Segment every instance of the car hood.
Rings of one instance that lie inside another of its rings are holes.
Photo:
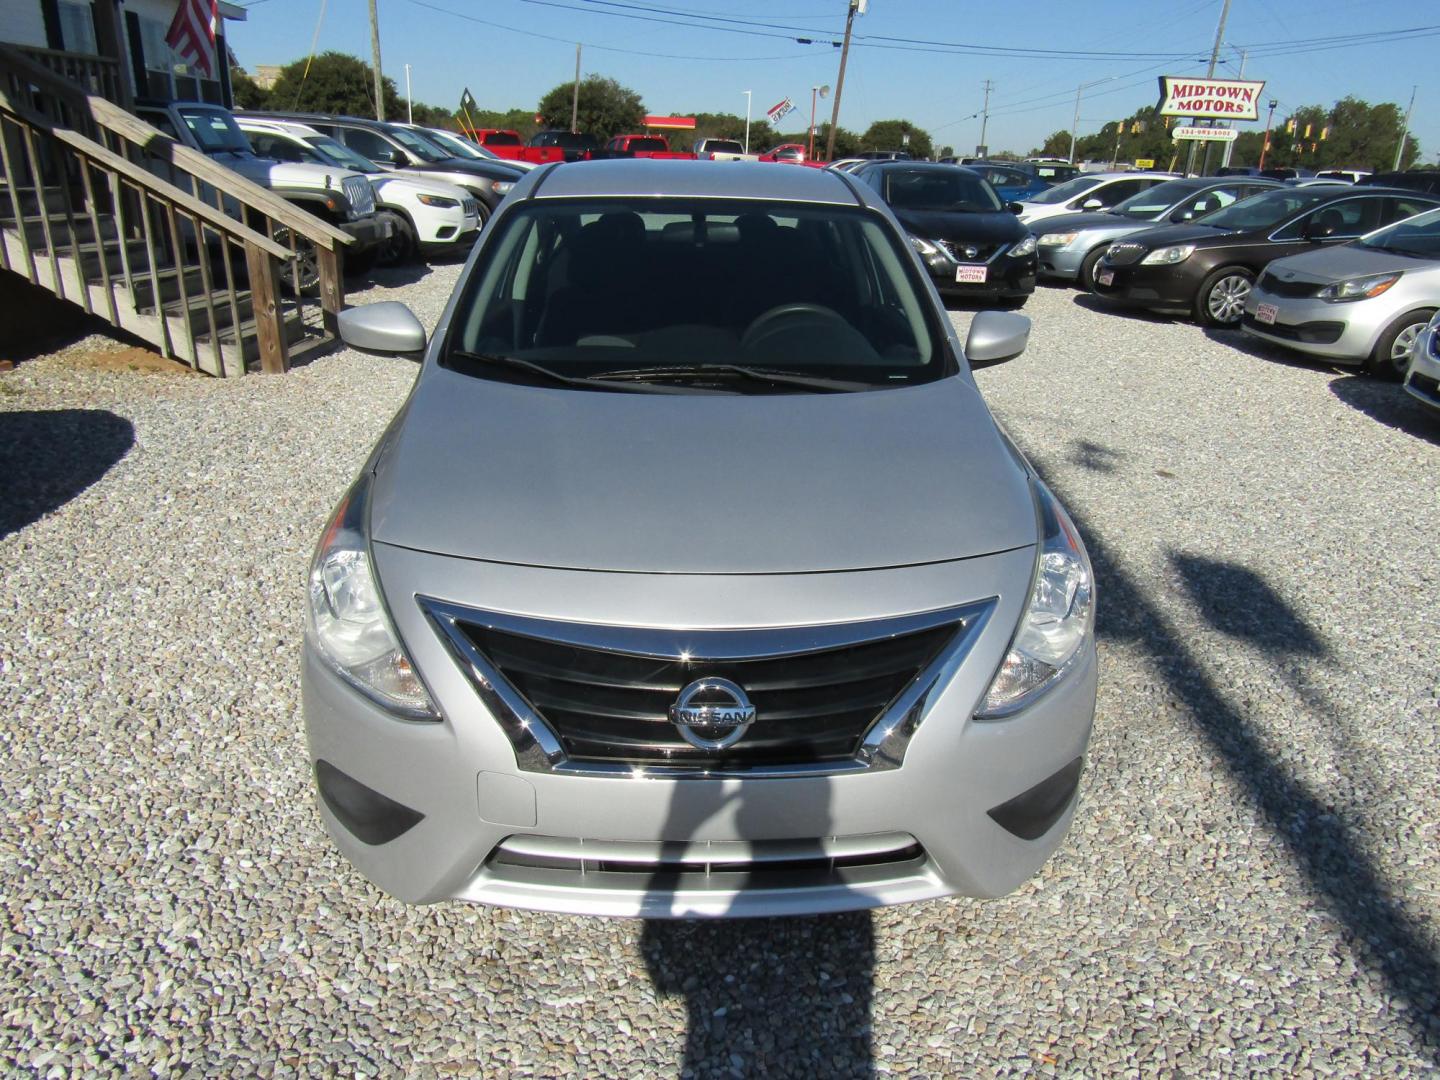
[[[388,174],[369,176],[378,198],[385,200],[396,200],[421,194],[448,198],[459,201],[469,197],[468,191],[443,181]]]
[[[340,189],[345,178],[354,175],[363,175],[339,166],[283,162],[250,154],[221,152],[210,155],[212,159],[253,182],[269,187],[302,187],[318,189]]]
[[[1073,212],[1042,218],[1031,231],[1037,236],[1048,233],[1076,231],[1106,226],[1147,228],[1152,227],[1152,223],[1127,217],[1122,215],[1091,211],[1091,212]]]
[[[1327,283],[1352,278],[1403,271],[1431,270],[1440,269],[1440,261],[1416,258],[1350,244],[1326,247],[1274,261],[1269,265],[1269,272],[1283,281],[1298,280]]]
[[[436,367],[422,375],[395,436],[378,463],[370,530],[377,542],[470,559],[583,570],[708,574],[795,573],[867,569],[951,560],[1027,546],[1036,541],[1036,518],[1026,473],[1004,442],[974,386],[959,376],[905,389],[839,394],[689,395],[593,392],[523,386],[473,378]]]
[[[461,174],[502,181],[515,181],[523,177],[523,172],[499,161],[492,162],[479,159],[450,158],[435,162],[412,161],[405,166],[406,170],[416,174],[441,173]]]
[[[1199,225],[1186,224],[1147,228],[1129,236],[1126,242],[1140,244],[1151,250],[1181,244],[1195,244],[1201,246],[1209,246],[1215,243],[1226,243],[1244,234],[1234,230],[1222,230]],[[1268,229],[1259,231],[1265,233]]]
[[[996,242],[1021,239],[1027,231],[1015,215],[1007,211],[973,213],[895,209],[895,216],[909,234],[928,239],[961,240]]]

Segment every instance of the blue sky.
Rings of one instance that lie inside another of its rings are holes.
[[[804,128],[812,85],[835,84],[840,51],[827,43],[842,36],[846,0],[379,0],[383,67],[404,93],[404,65],[409,63],[415,100],[452,106],[467,85],[483,107],[532,107],[548,89],[573,77],[576,41],[584,43],[583,72],[613,77],[639,92],[650,112],[745,111],[745,90],[752,90],[754,117],[788,95],[800,109],[784,126]],[[1081,135],[1155,100],[1158,74],[1204,74],[1223,0],[1030,2],[1017,4],[963,0],[870,0],[870,12],[857,18],[839,122],[860,132],[874,120],[906,117],[964,153],[979,140],[985,80],[993,83],[987,141],[992,150],[1026,151],[1072,122],[1077,85],[1088,82],[1079,111]],[[1418,83],[1412,127],[1427,162],[1440,158],[1440,82],[1434,57],[1440,38],[1440,7],[1383,0],[1232,0],[1218,76],[1236,77],[1242,48],[1251,50],[1244,76],[1267,80],[1266,96],[1278,99],[1277,123],[1290,108],[1352,95],[1370,102],[1395,101],[1403,109]],[[306,55],[323,0],[243,0],[248,21],[229,24],[230,45],[243,65],[288,62]],[[316,47],[369,56],[367,0],[327,0]],[[686,20],[678,12],[717,16],[711,28],[672,25]],[[1423,27],[1403,36],[1359,42],[1355,36]],[[928,42],[958,43],[979,53],[963,54]],[[993,49],[1029,50],[1043,55],[1017,58]],[[1056,51],[1090,53],[1078,58],[1055,56]],[[821,41],[813,46],[795,43],[805,35]]]

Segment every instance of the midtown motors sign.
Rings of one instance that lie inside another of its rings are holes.
[[[1159,78],[1160,100],[1158,111],[1160,115],[1239,120],[1257,120],[1260,99],[1265,83],[1253,81],[1223,80],[1170,76],[1163,76]]]

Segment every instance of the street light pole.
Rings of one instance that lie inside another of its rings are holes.
[[[846,26],[835,92],[835,97],[826,150],[826,161],[833,160],[835,142],[848,53],[850,45],[854,18],[866,0],[849,0]]]
[[[812,86],[812,107],[810,117],[807,160],[814,160],[814,143],[816,103],[819,90],[819,86]]]
[[[1278,104],[1277,100],[1271,99],[1268,104],[1267,122],[1258,164],[1258,171],[1263,171],[1270,143],[1270,137],[1274,112]]]
[[[1076,136],[1078,125],[1082,90],[1096,86],[1120,77],[1121,76],[1111,76],[1106,78],[1081,84],[1077,87],[1075,108],[1071,131],[1070,150],[1068,159],[1070,164],[1074,164],[1075,159]]]
[[[404,66],[406,85],[407,109],[407,123],[413,124],[413,100],[411,86],[411,65],[407,62]]]
[[[743,92],[747,99],[746,123],[744,145],[744,151],[748,156],[749,150],[749,143],[751,120],[751,116],[752,90],[747,90]]]

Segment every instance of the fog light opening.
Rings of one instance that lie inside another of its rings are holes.
[[[367,845],[377,846],[394,840],[423,820],[424,815],[371,789],[322,759],[315,762],[315,777],[318,790],[326,806],[345,828]]]
[[[1035,840],[1047,833],[1061,818],[1075,796],[1083,767],[1083,757],[1078,757],[1057,772],[1019,795],[989,810],[988,814],[997,824],[1024,840]]]

